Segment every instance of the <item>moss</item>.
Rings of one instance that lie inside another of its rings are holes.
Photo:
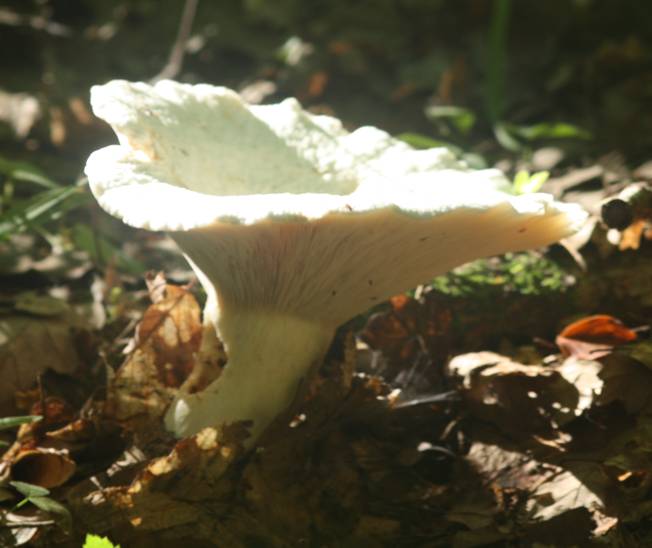
[[[534,338],[553,340],[558,328],[560,319],[571,313],[572,297],[576,278],[555,262],[537,252],[509,253],[504,256],[475,261],[433,280],[426,290],[425,302],[430,314],[447,314],[450,319],[446,344],[439,340],[437,344],[445,353],[454,353],[484,349],[498,349],[504,340],[516,344],[530,344]]]
[[[460,267],[445,275],[437,277],[431,282],[430,287],[438,292],[455,297],[473,296],[477,298],[507,293],[515,293],[525,295],[545,295],[562,293],[575,283],[574,277],[566,272],[556,263],[539,254],[531,252],[505,254],[505,256],[478,260]]]

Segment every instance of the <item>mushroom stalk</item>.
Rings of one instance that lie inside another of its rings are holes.
[[[180,437],[191,435],[208,426],[245,420],[252,421],[250,443],[254,443],[267,426],[292,403],[309,371],[321,362],[333,335],[333,330],[315,322],[265,310],[230,310],[226,308],[221,310],[215,327],[227,353],[228,362],[220,377],[200,393],[188,394],[180,393],[166,414],[166,427]],[[212,314],[216,311],[212,307],[207,314]]]

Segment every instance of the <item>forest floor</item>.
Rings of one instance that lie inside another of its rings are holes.
[[[200,2],[187,1],[163,10],[156,1],[0,2],[0,88],[0,417],[6,450],[0,462],[0,545],[80,546],[88,532],[109,538],[87,540],[87,546],[204,546],[237,547],[652,546],[652,241],[652,19],[640,2],[551,1],[546,3],[397,1],[316,3],[310,11],[300,0]],[[500,167],[522,191],[534,186],[564,201],[580,203],[592,216],[580,234],[548,249],[476,261],[396,297],[341,327],[306,400],[298,403],[293,424],[275,424],[265,435],[263,449],[245,453],[246,426],[237,424],[178,441],[163,429],[162,414],[185,377],[200,342],[202,293],[190,269],[165,234],[133,230],[105,214],[95,202],[81,173],[89,153],[116,140],[110,128],[91,114],[88,87],[116,78],[147,81],[162,76],[231,87],[255,104],[295,96],[312,112],[336,115],[348,128],[375,125],[419,148],[446,146],[472,167]],[[604,213],[604,201],[619,196],[617,211]]]

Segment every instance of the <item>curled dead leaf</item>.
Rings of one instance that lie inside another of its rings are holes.
[[[212,362],[213,367],[208,367],[201,358],[201,348],[212,343],[202,326],[199,306],[193,295],[185,288],[167,284],[160,276],[148,281],[151,297],[154,302],[145,312],[136,330],[136,335],[130,346],[130,354],[109,385],[107,396],[107,413],[123,425],[147,438],[162,432],[161,417],[172,400],[177,389],[191,377],[197,388],[202,388],[215,379],[222,369]],[[216,361],[221,359],[218,351],[211,354]]]
[[[75,472],[76,468],[75,462],[69,458],[67,452],[39,447],[34,449],[28,449],[17,454],[11,464],[11,477],[15,480],[47,488],[52,488],[60,486],[67,482]]]
[[[628,328],[618,319],[608,315],[594,315],[583,318],[568,325],[560,334],[560,336],[588,342],[597,342],[611,345],[624,344],[636,340],[637,337],[636,332]]]

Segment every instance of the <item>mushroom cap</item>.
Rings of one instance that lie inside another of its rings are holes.
[[[121,144],[95,151],[85,167],[93,193],[105,209],[133,226],[155,230],[185,230],[208,225],[215,221],[250,225],[265,219],[316,219],[333,212],[353,215],[390,207],[412,217],[428,217],[462,207],[485,208],[505,202],[510,186],[499,170],[471,171],[445,148],[415,150],[378,129],[365,126],[349,134],[334,117],[309,114],[293,99],[265,106],[247,105],[237,93],[227,88],[162,81],[153,86],[117,80],[90,89],[93,112],[112,126]],[[515,211],[541,209],[552,202],[540,194],[513,199]]]
[[[510,184],[498,170],[471,170],[444,148],[415,150],[377,128],[365,127],[348,133],[336,118],[307,113],[294,98],[273,105],[255,106],[246,104],[237,93],[227,88],[162,81],[154,85],[116,81],[91,89],[91,103],[95,114],[112,125],[120,143],[92,153],[85,168],[93,192],[104,209],[134,227],[169,231],[207,283],[216,287],[220,304],[269,308],[311,318],[317,309],[323,322],[335,325],[376,302],[475,258],[550,244],[577,230],[587,216],[579,206],[559,203],[546,194],[510,195]]]

